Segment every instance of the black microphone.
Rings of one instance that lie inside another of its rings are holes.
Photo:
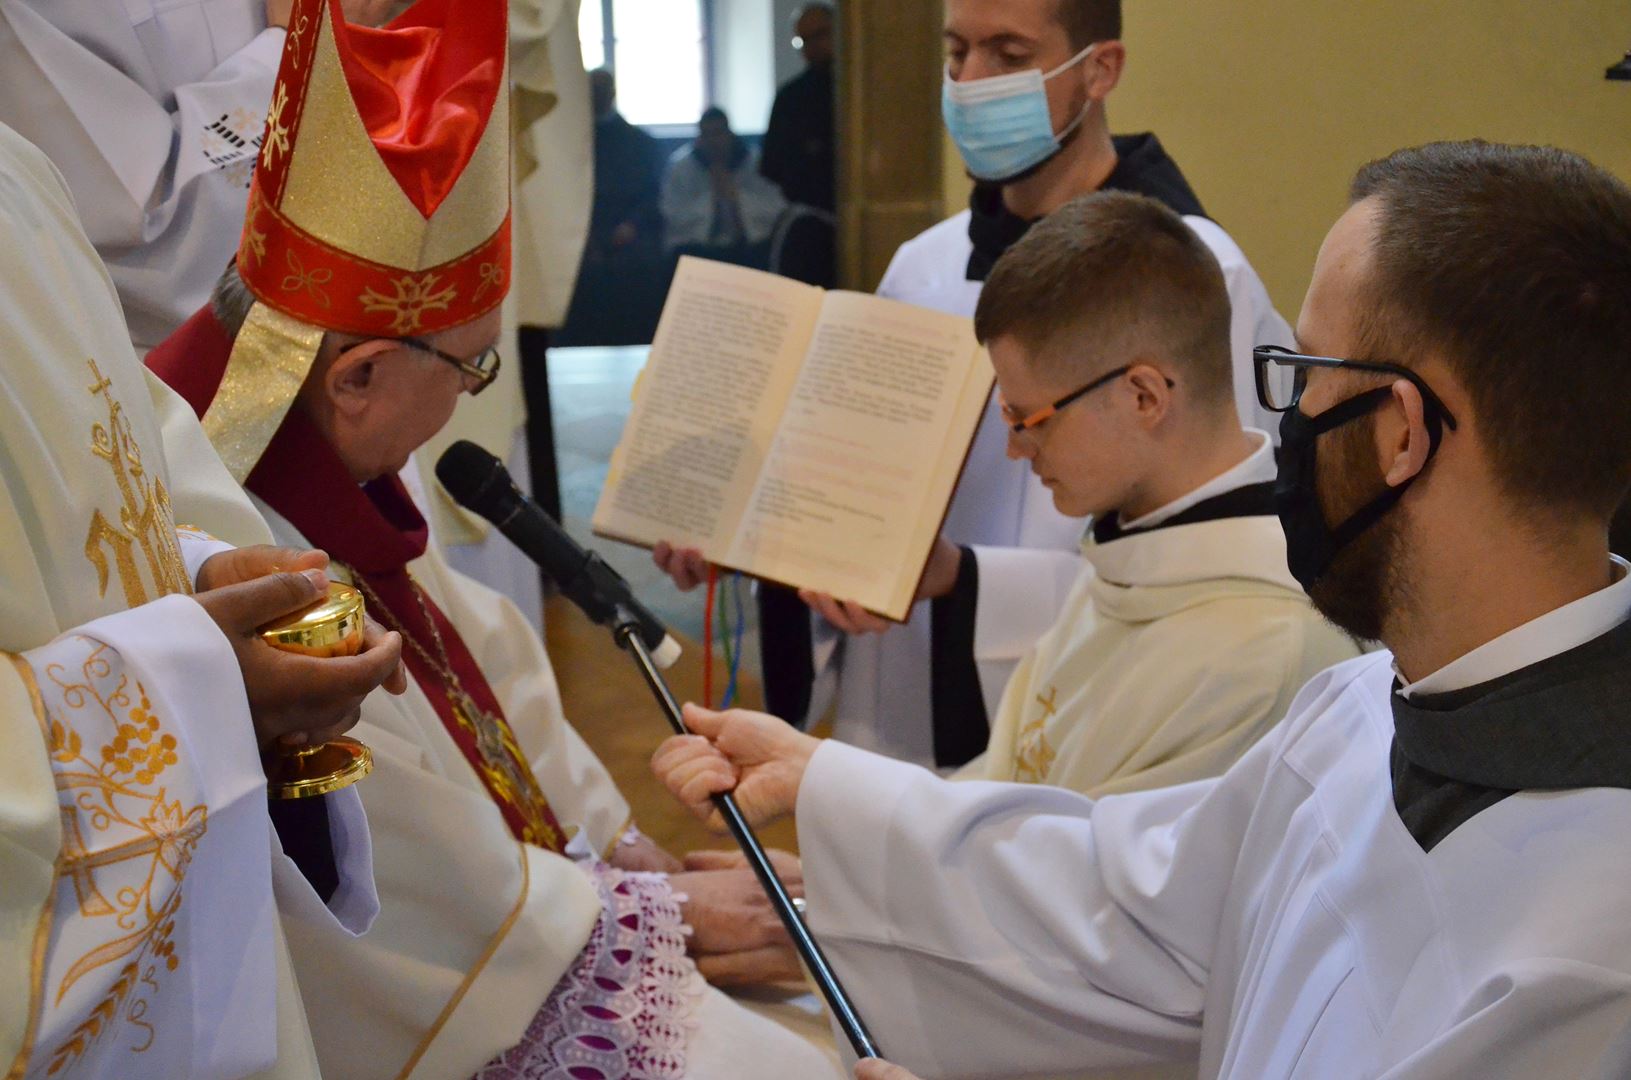
[[[594,553],[578,545],[551,516],[517,488],[502,461],[481,447],[462,439],[445,451],[435,466],[436,477],[456,502],[489,521],[555,581],[562,594],[579,606],[594,622],[615,628],[632,621],[657,666],[667,669],[678,659],[681,649],[660,621],[634,597],[626,580]]]

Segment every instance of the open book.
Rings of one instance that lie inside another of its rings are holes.
[[[970,320],[859,293],[830,291],[759,271],[682,257],[593,521],[595,533],[648,547],[660,540],[698,548],[714,563],[782,584],[832,593],[899,622],[906,617],[994,382],[988,357],[975,341]]]

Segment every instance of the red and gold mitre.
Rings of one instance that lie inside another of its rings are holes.
[[[510,140],[506,0],[421,0],[383,28],[347,24],[336,0],[295,0],[249,199],[236,268],[256,301],[238,334],[201,423],[232,474],[241,484],[270,443],[306,377],[328,330],[370,337],[424,336],[468,322],[498,307],[508,290],[510,273]]]
[[[507,74],[507,12],[504,0],[421,0],[382,29],[347,24],[334,0],[296,0],[251,190],[238,260],[239,274],[259,301],[297,320],[329,330],[384,337],[428,334],[470,321],[498,305],[507,291],[510,261],[510,179]]]

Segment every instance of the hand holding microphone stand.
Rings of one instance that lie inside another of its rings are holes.
[[[655,617],[635,600],[625,580],[596,555],[581,548],[540,508],[516,488],[500,460],[469,441],[460,441],[448,449],[437,463],[436,475],[455,501],[490,521],[556,582],[562,593],[580,607],[592,621],[610,628],[618,645],[631,655],[675,734],[689,734],[679,705],[660,671],[678,659],[679,648]],[[789,934],[798,953],[858,1058],[880,1057],[875,1043],[772,865],[765,850],[729,792],[712,799]]]

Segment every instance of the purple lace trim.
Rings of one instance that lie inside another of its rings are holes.
[[[539,1010],[520,1042],[479,1070],[474,1080],[673,1080],[686,1074],[686,1047],[695,1024],[691,1016],[705,988],[687,954],[679,904],[664,874],[625,873],[600,862],[580,864],[596,884],[604,910],[579,957]]]

